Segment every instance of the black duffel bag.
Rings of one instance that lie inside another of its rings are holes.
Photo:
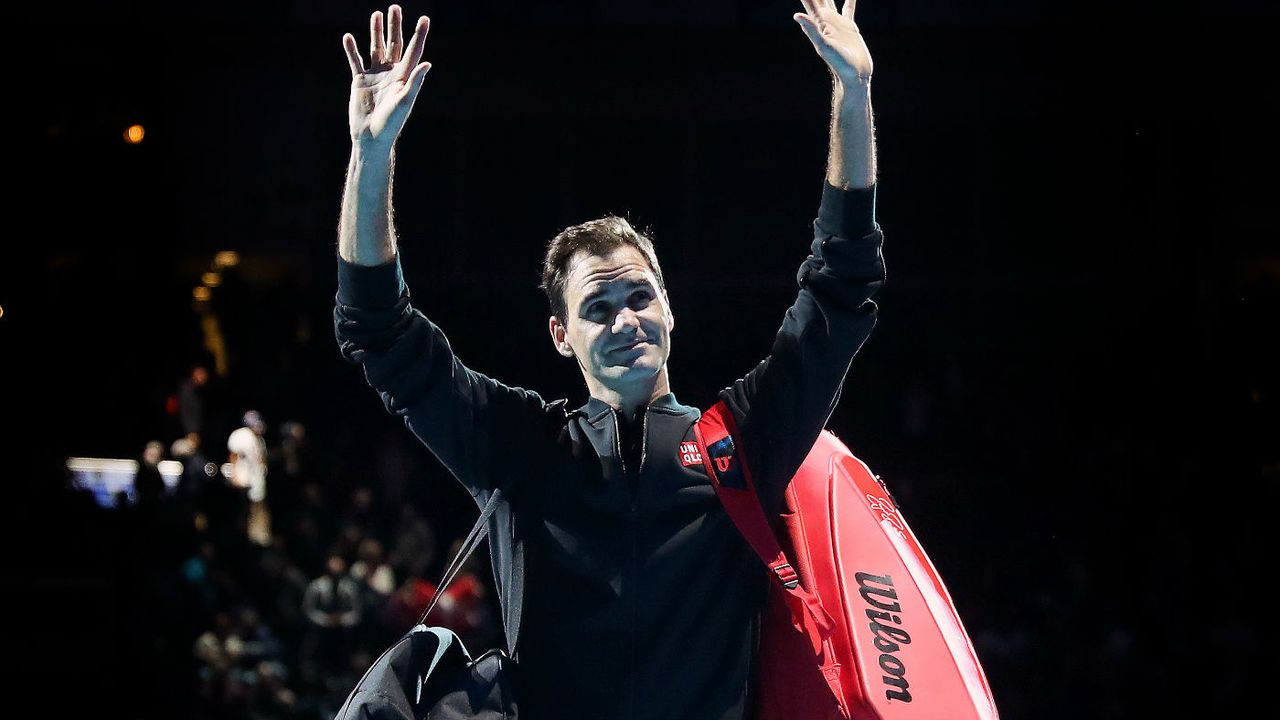
[[[518,714],[513,681],[518,666],[505,648],[493,648],[473,658],[456,633],[446,627],[428,627],[423,623],[446,588],[488,531],[487,523],[504,492],[499,489],[494,491],[484,510],[439,584],[431,603],[413,627],[374,662],[346,699],[334,720],[515,720]],[[512,653],[517,639],[523,588],[522,544],[516,544],[510,599],[515,604],[513,627],[509,628],[508,641]]]

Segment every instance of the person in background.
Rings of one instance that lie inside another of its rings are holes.
[[[209,480],[206,468],[207,461],[199,445],[198,437],[186,436],[177,439],[170,445],[170,456],[183,464],[183,472],[175,490],[176,497],[184,504],[194,510],[198,510]]]
[[[359,585],[347,574],[347,563],[340,554],[331,554],[327,561],[325,574],[311,581],[303,598],[303,611],[310,625],[300,660],[304,667],[304,674],[313,681],[318,680],[317,671],[336,673],[345,669],[355,629],[360,622],[362,614]]]
[[[248,536],[253,542],[267,547],[271,542],[270,516],[266,504],[267,449],[264,437],[266,425],[260,413],[251,409],[243,414],[243,426],[232,432],[228,439],[229,462],[231,466],[231,484],[246,490],[249,502]]]
[[[377,538],[365,537],[359,543],[357,549],[357,561],[351,565],[349,576],[360,586],[362,607],[362,623],[358,629],[359,641],[365,649],[372,649],[382,644],[382,635],[379,619],[390,597],[398,589],[394,569],[385,561],[383,545]]]
[[[138,505],[142,507],[152,507],[157,506],[164,500],[167,490],[158,466],[164,458],[164,444],[154,440],[147,443],[144,449],[135,478],[134,484]]]
[[[189,374],[180,384],[177,395],[178,417],[184,435],[195,442],[199,441],[200,437],[206,430],[206,409],[204,395],[209,378],[208,368],[202,364],[193,364]]]

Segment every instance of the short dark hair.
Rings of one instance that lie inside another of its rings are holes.
[[[592,255],[602,256],[625,244],[635,247],[646,259],[657,280],[660,292],[665,292],[666,288],[661,268],[651,239],[652,228],[646,228],[644,233],[639,231],[625,218],[607,212],[605,216],[564,229],[549,242],[542,267],[540,288],[547,295],[552,314],[567,325],[567,284],[569,272],[568,263],[578,250],[583,250]]]

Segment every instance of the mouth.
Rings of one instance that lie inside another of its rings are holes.
[[[650,341],[644,340],[639,340],[631,344],[615,348],[615,351],[625,351],[633,349],[641,345],[648,343]]]

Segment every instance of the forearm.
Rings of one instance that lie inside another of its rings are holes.
[[[358,144],[353,144],[343,196],[339,230],[339,256],[348,262],[364,266],[380,265],[392,261],[397,251],[391,204],[394,161],[394,149],[386,151],[367,150]]]
[[[837,81],[833,88],[827,182],[840,189],[869,188],[876,182],[875,148],[873,122],[869,83],[846,83]]]

